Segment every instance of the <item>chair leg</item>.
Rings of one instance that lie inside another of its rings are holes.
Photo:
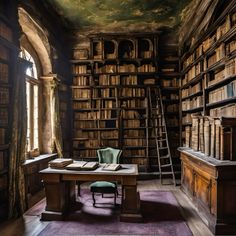
[[[93,201],[93,205],[94,207],[96,203],[95,200],[95,193],[93,191],[92,195]]]
[[[116,191],[114,194],[114,204],[116,207]]]

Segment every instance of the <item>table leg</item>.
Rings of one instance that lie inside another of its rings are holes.
[[[140,212],[140,199],[139,194],[137,191],[137,186],[135,185],[123,185],[122,188],[122,205],[120,219],[121,221],[130,222],[141,222],[142,220],[142,216]]]
[[[66,181],[62,182],[54,182],[52,183],[48,182],[44,182],[46,198],[46,206],[45,210],[42,214],[41,216],[41,220],[47,220],[45,221],[56,220],[62,220],[64,219],[64,215],[68,212],[70,208],[75,202],[75,182],[73,181]]]

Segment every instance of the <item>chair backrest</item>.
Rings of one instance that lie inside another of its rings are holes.
[[[117,164],[118,164],[120,160],[119,161],[122,151],[123,150],[117,149],[113,149],[115,148],[107,147],[109,148],[99,149],[97,151],[98,156],[99,160],[99,163],[105,163],[112,164],[110,163]]]

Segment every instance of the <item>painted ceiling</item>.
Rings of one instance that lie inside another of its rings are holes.
[[[51,5],[56,9],[59,14],[67,19],[71,26],[78,29],[82,32],[96,33],[99,32],[152,32],[164,27],[177,28],[191,9],[190,3],[193,0],[48,0]]]

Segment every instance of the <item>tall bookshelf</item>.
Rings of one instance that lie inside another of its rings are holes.
[[[217,235],[228,234],[235,234],[236,230],[235,226],[236,208],[232,201],[236,196],[235,186],[236,182],[236,167],[235,163],[236,157],[235,142],[236,134],[235,130],[236,124],[236,12],[235,1],[233,1],[223,10],[219,9],[218,17],[201,36],[184,54],[182,51],[181,65],[182,69],[180,94],[181,98],[182,138],[182,146],[179,150],[181,154],[182,168],[182,177],[181,179],[182,189],[190,198],[197,207],[203,218],[213,233]]]
[[[180,164],[179,153],[177,150],[180,144],[180,136],[179,123],[180,125],[179,116],[179,93],[180,81],[179,64],[178,43],[176,39],[173,39],[173,35],[171,33],[163,36],[160,40],[160,44],[162,45],[159,50],[160,54],[159,60],[160,68],[160,79],[162,95],[163,102],[168,134],[171,153],[172,159],[174,166],[175,172],[179,171]]]
[[[197,43],[193,47],[189,52],[182,57],[182,75],[181,96],[182,114],[183,140],[183,146],[192,147],[191,130],[195,128],[193,126],[194,116],[205,116],[218,117],[223,116],[236,117],[236,52],[236,13],[234,8],[232,10],[223,16],[217,21],[217,25],[211,27],[205,36]]]
[[[10,130],[11,112],[11,105],[13,74],[15,69],[13,63],[16,62],[16,57],[18,48],[15,46],[14,35],[14,30],[12,24],[13,20],[11,16],[11,12],[14,8],[11,2],[5,1],[1,1],[0,8],[0,72],[0,220],[7,218],[8,204],[8,177],[9,155]],[[4,12],[1,10],[4,9]]]
[[[73,157],[78,159],[96,159],[96,149],[108,146],[123,149],[122,161],[125,163],[134,163],[138,164],[140,169],[145,171],[154,170],[157,165],[157,155],[155,145],[155,140],[152,134],[152,128],[149,120],[150,112],[148,100],[147,88],[154,86],[161,86],[160,72],[158,66],[158,34],[138,34],[132,35],[101,34],[99,35],[90,35],[90,48],[77,48],[73,50],[74,57],[72,61],[73,78],[72,93],[73,123]]]

